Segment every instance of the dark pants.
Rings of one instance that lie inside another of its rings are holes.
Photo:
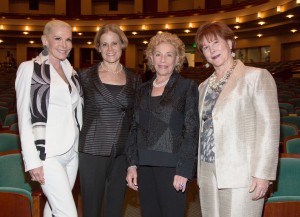
[[[139,194],[141,205],[141,211],[143,217],[183,217],[185,213],[186,201],[186,193],[178,192],[176,190],[173,186],[173,182],[175,173],[175,168],[159,167],[154,167],[140,166],[138,169],[138,178]]]
[[[125,194],[126,186],[126,163],[125,156],[110,157],[96,156],[88,154],[79,153],[79,169],[81,190],[83,206],[83,217],[100,217],[101,210],[102,206],[103,208],[104,217],[121,217],[122,215],[123,202]]]

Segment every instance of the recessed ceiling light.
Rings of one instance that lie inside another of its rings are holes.
[[[293,33],[297,32],[297,29],[291,29],[290,31]]]
[[[143,41],[144,44],[148,44],[148,41],[146,40]]]
[[[187,29],[183,31],[186,33],[189,33],[190,31],[191,30]]]
[[[260,34],[257,34],[258,37],[262,37],[264,35]]]
[[[0,39],[0,43],[2,43],[4,41]]]
[[[257,23],[260,25],[264,25],[266,23],[263,21],[261,21]]]
[[[93,43],[90,41],[88,41],[87,44],[90,45]]]
[[[30,44],[34,44],[36,42],[32,41],[29,41]]]
[[[76,33],[80,36],[84,34],[81,32]]]
[[[26,31],[22,33],[25,35],[28,35],[30,33]]]
[[[132,35],[137,35],[138,33],[134,31],[133,33],[132,31]]]
[[[288,18],[291,18],[295,16],[293,14],[289,14],[285,16]]]
[[[241,26],[237,25],[233,27],[236,29],[239,29],[240,27]]]

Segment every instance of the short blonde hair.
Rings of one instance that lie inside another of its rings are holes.
[[[124,50],[128,45],[128,40],[126,36],[123,31],[122,31],[118,25],[114,24],[104,24],[106,25],[102,26],[96,34],[94,38],[94,48],[98,51],[99,51],[100,43],[100,39],[103,34],[109,32],[109,31],[117,34],[118,35],[121,42],[122,49]]]
[[[155,49],[159,44],[164,43],[168,43],[174,46],[176,51],[176,54],[179,58],[178,64],[175,67],[175,71],[178,72],[181,70],[185,59],[185,46],[181,39],[177,36],[177,35],[166,32],[162,32],[164,33],[157,34],[151,38],[149,43],[145,52],[146,57],[148,66],[154,73],[155,69],[153,62],[151,58]]]
[[[52,20],[48,22],[47,22],[45,26],[44,25],[43,35],[49,35],[53,28],[54,27],[66,27],[70,28],[71,32],[72,31],[72,27],[67,23],[63,21],[59,20]]]

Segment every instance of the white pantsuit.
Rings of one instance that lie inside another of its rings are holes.
[[[214,130],[214,138],[215,146],[213,150],[215,154],[214,170],[215,188],[219,190],[228,189],[232,192],[231,196],[235,197],[236,192],[246,195],[251,183],[252,177],[269,180],[275,180],[278,158],[279,132],[279,110],[277,96],[277,90],[275,82],[268,70],[245,66],[241,61],[237,60],[237,64],[217,100],[212,112],[212,118]],[[209,170],[204,162],[203,164],[198,155],[198,184],[200,188],[201,206],[206,207],[213,202],[212,195],[205,190],[205,188],[210,188],[212,184],[203,180],[207,173],[203,168]],[[200,135],[204,127],[202,117],[204,101],[208,88],[208,79],[199,85],[199,105],[200,127]],[[220,215],[221,217],[227,216],[236,217],[259,217],[258,212],[248,214],[246,210],[251,210],[251,204],[249,203],[250,209],[244,208],[245,212],[241,216],[240,214]],[[230,206],[232,210],[237,210],[241,207],[242,199],[237,198],[236,202],[232,202]],[[220,209],[217,207],[223,203],[219,197],[217,202],[213,205],[212,209]],[[220,216],[211,214],[202,216],[216,217]],[[197,153],[201,153],[201,145]],[[225,201],[231,199],[226,196]],[[261,209],[261,204],[256,208]],[[245,189],[243,194],[241,189]]]
[[[39,128],[33,132],[32,115],[31,113],[32,109],[31,83],[34,69],[34,61],[23,62],[18,69],[15,86],[17,95],[17,101],[18,119],[23,157],[25,168],[25,172],[39,167],[43,167],[45,183],[42,187],[44,193],[47,197],[47,199],[50,204],[51,209],[50,211],[48,203],[45,208],[45,216],[76,217],[77,213],[71,191],[76,178],[78,166],[78,155],[77,151],[78,147],[79,131],[82,125],[82,107],[83,101],[80,95],[80,91],[76,85],[73,77],[76,73],[73,68],[67,60],[61,61],[61,65],[68,81],[68,84],[62,79],[49,62],[46,57],[41,57],[50,74],[49,101],[47,109],[47,122],[43,123],[45,126],[45,136],[40,138],[45,140],[45,152],[46,156],[45,161],[41,159],[40,154],[35,143],[36,139],[41,135]],[[38,102],[38,106],[43,107],[47,106],[44,102]],[[43,89],[43,80],[39,83],[42,84],[40,89]]]

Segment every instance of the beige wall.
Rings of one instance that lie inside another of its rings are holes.
[[[39,10],[29,10],[29,2],[23,3],[25,2],[15,2],[17,3],[10,4],[9,7],[9,12],[12,13],[19,13],[24,14],[22,13],[35,14],[55,14],[55,5],[51,3],[40,2],[39,5]],[[2,2],[1,3],[2,5]]]
[[[126,59],[126,64],[125,64],[127,68],[136,68],[137,66],[137,49],[135,44],[129,44],[125,51]]]
[[[172,0],[170,1],[169,2],[169,11],[185,10],[189,10],[194,8],[194,0]]]

